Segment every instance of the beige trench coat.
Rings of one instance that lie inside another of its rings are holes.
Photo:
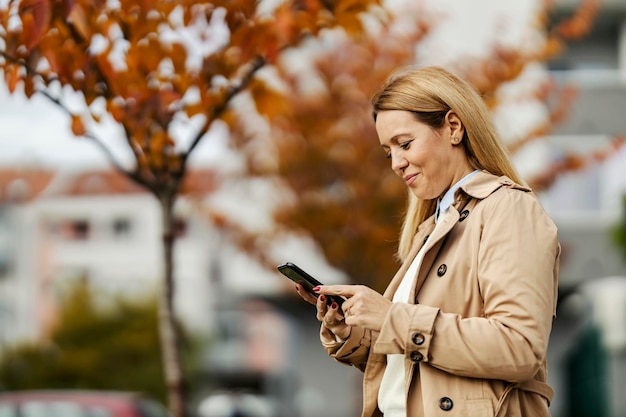
[[[413,249],[383,294],[391,299],[415,255],[426,244],[425,256],[413,288],[414,304],[394,303],[380,332],[373,332],[355,326],[346,342],[338,343],[322,330],[322,343],[329,354],[340,362],[352,365],[364,371],[362,417],[381,416],[377,406],[378,391],[386,363],[386,354],[405,354],[408,416],[443,417],[549,417],[548,407],[554,391],[547,385],[546,355],[549,336],[556,311],[558,270],[560,250],[556,228],[530,190],[504,177],[498,177],[480,171],[456,192],[454,204],[448,211],[435,235],[431,235],[435,225],[433,216],[419,227]]]

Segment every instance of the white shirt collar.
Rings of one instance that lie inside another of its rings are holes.
[[[479,172],[479,170],[475,170],[465,176],[456,183],[446,192],[442,198],[437,201],[436,220],[437,222],[441,215],[445,213],[454,201],[454,195],[457,189],[467,182],[472,176]]]

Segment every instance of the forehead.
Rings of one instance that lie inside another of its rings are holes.
[[[432,131],[431,127],[417,120],[411,112],[399,110],[387,110],[379,113],[376,120],[376,129],[381,142],[391,142],[396,141],[400,138],[407,136],[413,136],[414,134],[424,130]]]

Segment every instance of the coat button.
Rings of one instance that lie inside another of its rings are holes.
[[[453,402],[450,398],[446,397],[443,397],[439,399],[439,406],[441,410],[447,411],[451,410],[453,407]]]
[[[460,217],[459,221],[463,221],[464,220],[468,217],[469,213],[469,210],[464,210],[460,213]]]
[[[437,275],[440,277],[441,277],[446,274],[447,270],[447,265],[445,264],[441,264],[438,269],[437,271]]]
[[[412,336],[412,340],[414,344],[418,345],[418,346],[423,344],[425,340],[425,338],[423,334],[419,332],[415,332]]]
[[[420,352],[416,351],[412,351],[409,356],[410,356],[410,360],[414,362],[418,362],[422,361],[423,357],[423,356]]]

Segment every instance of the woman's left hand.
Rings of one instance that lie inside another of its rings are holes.
[[[342,308],[345,318],[345,324],[352,326],[357,326],[376,331],[380,331],[386,316],[392,304],[392,302],[371,288],[361,285],[322,285],[313,290],[319,294],[340,296],[346,298]]]

